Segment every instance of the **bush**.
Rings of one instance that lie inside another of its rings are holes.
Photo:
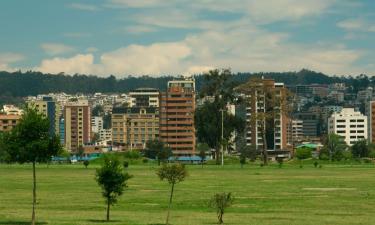
[[[128,151],[123,154],[124,158],[131,159],[140,159],[142,157],[139,151],[133,150],[135,151]]]
[[[352,153],[349,151],[344,151],[342,154],[343,159],[346,160],[351,160],[353,157]]]
[[[129,162],[128,161],[124,161],[123,164],[123,166],[125,169],[129,167]]]
[[[278,163],[279,168],[281,168],[283,164],[283,158],[277,157],[276,159]]]
[[[87,161],[86,159],[83,163],[86,169],[88,167],[89,163],[88,159]]]
[[[143,158],[142,161],[144,163],[148,163],[149,159],[147,158]]]
[[[319,155],[319,159],[322,160],[329,160],[329,158],[328,154],[327,154],[323,152],[322,151]]]
[[[296,151],[296,157],[301,160],[304,159],[311,158],[312,156],[311,151],[312,153],[312,150],[308,148],[302,147],[303,148],[298,148]]]
[[[313,163],[315,168],[317,168],[319,164],[316,160],[314,163]]]

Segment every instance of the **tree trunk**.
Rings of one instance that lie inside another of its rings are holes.
[[[36,170],[35,166],[36,162],[34,160],[33,162],[33,190],[33,199],[32,216],[32,220],[31,224],[34,225],[35,225],[35,216],[36,200]]]
[[[266,137],[265,130],[266,129],[262,128],[263,132],[262,130],[263,147],[263,162],[264,166],[267,166],[268,164],[268,157],[267,146],[267,142]]]
[[[169,223],[170,209],[171,208],[172,200],[174,189],[174,184],[172,184],[170,196],[168,210],[167,212],[166,225],[170,224]]]
[[[220,212],[218,217],[219,221],[219,224],[223,224],[223,212]]]
[[[110,219],[110,201],[108,196],[107,201],[107,209],[106,220],[109,221]]]
[[[215,152],[216,154],[215,153],[216,160],[216,164],[219,165],[220,163],[219,159],[220,161],[220,150],[218,149],[217,148]]]
[[[203,169],[203,159],[201,162],[201,166]]]

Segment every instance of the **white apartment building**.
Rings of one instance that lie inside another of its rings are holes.
[[[336,112],[332,114],[330,118],[328,118],[328,133],[334,133],[343,137],[347,145],[351,146],[356,142],[360,140],[367,139],[368,137],[367,120],[367,116],[355,111],[354,108],[343,108],[340,112]]]
[[[293,119],[294,120],[289,120],[287,128],[287,144],[291,145],[294,143],[302,141],[303,137],[303,120],[299,120]]]
[[[96,116],[91,118],[91,131],[94,133],[99,133],[103,128],[103,118],[98,116]]]
[[[99,139],[102,141],[107,140],[107,141],[112,139],[112,129],[101,129],[99,132]]]
[[[139,88],[129,92],[129,95],[131,99],[131,102],[130,107],[159,107],[159,92],[157,89],[149,88]]]

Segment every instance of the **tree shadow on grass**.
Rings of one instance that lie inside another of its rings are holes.
[[[0,221],[0,225],[29,225],[32,223],[29,221]],[[36,225],[44,225],[49,223],[43,222],[36,222]]]
[[[113,223],[122,222],[119,220],[112,220],[108,221],[104,220],[99,220],[91,219],[86,221],[89,221],[87,222],[96,223],[102,224],[105,223]]]

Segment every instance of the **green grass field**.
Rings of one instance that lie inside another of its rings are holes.
[[[224,216],[224,224],[280,224],[287,225],[296,224],[300,225],[333,224],[375,224],[375,167],[371,165],[325,165],[321,168],[314,168],[310,163],[301,168],[297,165],[286,164],[280,169],[275,165],[264,167],[247,165],[242,170],[239,165],[228,165],[223,168],[216,166],[188,166],[189,176],[184,182],[177,185],[170,220],[173,225],[183,225],[216,224],[216,212],[207,207],[207,201],[216,192],[232,192],[235,197],[235,203]],[[87,170],[81,165],[50,165],[38,165],[37,171],[38,189],[37,221],[41,224],[71,225],[80,224],[102,224],[105,217],[105,205],[99,188],[94,179],[95,169],[99,165],[90,165]],[[169,191],[168,183],[159,181],[155,173],[157,165],[131,165],[128,170],[134,177],[129,182],[129,187],[116,205],[112,208],[110,224],[164,224]],[[31,165],[0,165],[0,225],[29,224],[31,216],[32,188]]]

